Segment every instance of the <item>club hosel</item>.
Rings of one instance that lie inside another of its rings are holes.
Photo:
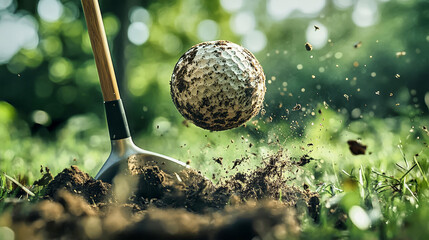
[[[111,140],[115,140],[122,139],[130,137],[130,133],[122,101],[123,100],[119,99],[117,100],[110,101],[106,101],[104,102],[106,113],[106,117],[109,131],[110,137]]]

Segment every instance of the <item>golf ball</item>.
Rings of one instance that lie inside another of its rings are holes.
[[[191,121],[196,125],[202,128],[214,131],[218,131],[230,129],[240,126],[256,115],[257,115],[262,106],[266,89],[265,84],[265,76],[261,65],[252,53],[243,47],[228,41],[220,40],[218,41],[203,42],[192,47],[185,53],[180,58],[176,64],[172,75],[170,85],[171,95],[174,103],[179,112],[187,119]]]

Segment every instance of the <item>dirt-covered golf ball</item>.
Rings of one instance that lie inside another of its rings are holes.
[[[215,131],[227,130],[242,125],[258,113],[262,106],[266,89],[265,84],[265,76],[261,65],[251,52],[241,46],[228,41],[211,41],[198,44],[190,48],[186,53],[181,56],[176,65],[173,72],[170,83],[172,99],[178,110],[186,119],[190,120],[196,125],[202,128]]]

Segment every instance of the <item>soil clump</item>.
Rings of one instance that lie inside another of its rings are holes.
[[[314,220],[318,221],[319,201],[317,193],[288,185],[289,178],[286,173],[292,162],[283,156],[281,151],[264,160],[263,165],[247,173],[240,172],[225,180],[215,184],[196,171],[188,169],[173,175],[165,173],[157,166],[132,166],[122,180],[115,180],[113,185],[94,179],[75,166],[65,169],[54,178],[44,189],[43,199],[34,204],[17,204],[12,210],[0,217],[0,222],[11,228],[16,234],[16,239],[50,239],[134,239],[138,238],[151,239],[253,239],[254,237],[274,239],[281,239],[297,237],[300,231],[299,219],[296,213],[303,206]],[[126,191],[121,191],[128,188],[120,182],[133,186]],[[124,198],[121,194],[127,194]]]

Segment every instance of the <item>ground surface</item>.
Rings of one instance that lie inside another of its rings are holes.
[[[34,203],[16,203],[1,217],[0,221],[10,227],[17,234],[15,239],[148,239],[255,239],[281,239],[298,237],[300,233],[300,225],[297,213],[308,212],[316,221],[319,210],[319,199],[317,194],[288,185],[285,173],[290,164],[280,152],[266,159],[262,166],[248,173],[238,173],[230,178],[215,184],[194,170],[186,170],[174,176],[166,174],[156,166],[143,166],[135,169],[132,173],[116,178],[113,185],[94,179],[75,166],[65,169],[51,180],[42,191],[41,200]]]

